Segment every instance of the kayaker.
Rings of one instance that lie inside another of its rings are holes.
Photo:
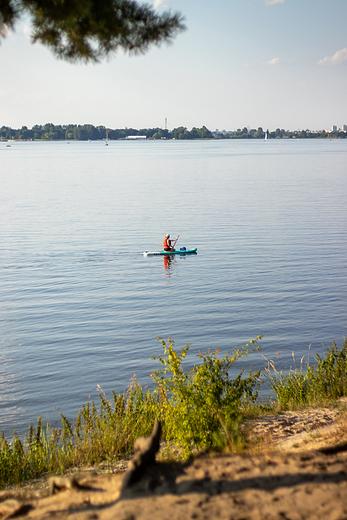
[[[167,234],[164,239],[163,243],[164,251],[175,251],[175,249],[172,249],[172,244],[170,238],[170,234]]]

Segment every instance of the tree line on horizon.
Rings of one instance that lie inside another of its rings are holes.
[[[229,132],[225,131],[219,132],[218,131],[214,132],[214,137],[221,139],[264,139],[265,137],[269,139],[292,138],[347,138],[347,133],[341,130],[333,132],[328,132],[324,130],[319,131],[303,130],[291,131],[278,128],[275,131],[263,130],[262,126],[257,129],[251,129],[244,127],[245,128]]]
[[[21,129],[13,129],[10,127],[2,126],[0,130],[0,138],[5,139],[34,140],[100,140],[108,138],[112,140],[123,139],[130,136],[145,136],[149,139],[210,139],[214,137],[212,133],[204,126],[197,128],[193,127],[189,132],[186,127],[181,126],[170,131],[166,129],[158,128],[154,128],[136,129],[132,128],[116,129],[111,129],[104,126],[95,126],[90,124],[80,125],[73,124],[65,125],[55,125],[48,123],[44,125],[35,125],[30,129],[23,125]]]
[[[21,129],[14,129],[3,125],[0,130],[0,139],[9,140],[11,139],[22,140],[101,140],[107,138],[113,140],[124,139],[130,136],[146,136],[147,139],[175,139],[179,140],[208,139],[216,138],[219,139],[250,139],[279,138],[347,138],[347,133],[340,130],[335,132],[302,130],[294,131],[290,131],[278,128],[274,131],[264,130],[261,126],[256,129],[249,129],[245,127],[234,131],[216,131],[212,132],[204,126],[200,128],[193,127],[190,131],[184,126],[177,127],[170,131],[166,129],[158,128],[152,128],[136,129],[132,128],[116,129],[111,129],[104,126],[96,126],[89,124],[79,125],[75,124],[61,125],[55,125],[51,123],[43,125],[35,125],[30,129],[23,125]]]

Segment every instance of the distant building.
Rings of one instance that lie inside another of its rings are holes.
[[[347,132],[347,125],[342,125],[342,131]]]
[[[337,130],[337,126],[334,126],[334,124],[331,128],[332,133],[333,132],[336,132]]]
[[[214,131],[212,131],[212,133],[218,135],[218,134],[222,134],[224,135],[228,133],[226,130],[221,130],[217,129]]]
[[[143,136],[139,135],[134,135],[136,136],[128,136],[124,139],[131,140],[144,140],[148,137],[141,135]]]

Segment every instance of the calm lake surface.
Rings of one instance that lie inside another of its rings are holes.
[[[347,329],[347,140],[192,141],[136,142],[111,141],[106,148],[103,142],[32,142],[0,143],[0,429],[10,436],[14,428],[22,435],[39,415],[54,423],[60,411],[73,420],[81,404],[97,397],[97,384],[107,393],[125,390],[133,373],[143,384],[151,384],[150,372],[159,367],[150,357],[163,351],[155,336],[172,337],[178,347],[192,343],[188,364],[195,362],[195,354],[210,347],[225,350],[244,345],[256,335],[263,334],[262,355],[276,360],[278,368],[291,366],[293,350],[297,361],[311,349],[310,360],[335,341],[341,346]],[[161,250],[164,234],[181,235],[177,246],[198,247],[198,255],[174,258],[168,265],[162,257],[143,257],[143,250]],[[259,352],[244,361],[246,366],[264,367],[264,360]]]

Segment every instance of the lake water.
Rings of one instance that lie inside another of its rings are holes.
[[[272,359],[281,352],[277,367],[290,366],[292,350],[298,359],[310,350],[321,354],[334,338],[341,347],[347,327],[347,140],[304,140],[112,142],[107,147],[101,142],[16,142],[10,147],[0,142],[0,362],[0,429],[10,436],[14,428],[22,435],[39,416],[54,422],[60,410],[73,420],[81,404],[97,397],[97,384],[107,393],[125,390],[134,371],[140,383],[151,384],[149,373],[158,367],[150,357],[162,353],[155,336],[173,337],[177,347],[192,343],[189,364],[200,349],[219,348],[223,351],[243,345],[258,334],[263,334],[262,353]],[[177,246],[198,247],[198,255],[174,258],[168,265],[162,257],[143,257],[144,250],[161,250],[164,234],[181,235]],[[245,365],[265,366],[259,353],[246,360]]]

